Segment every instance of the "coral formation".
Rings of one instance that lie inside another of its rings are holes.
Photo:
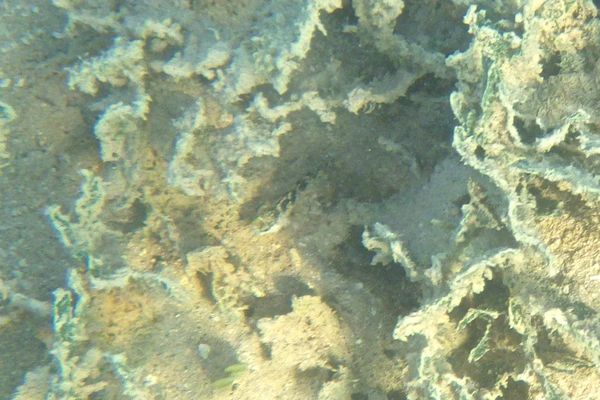
[[[28,6],[7,0],[0,22],[16,28],[0,31],[0,182],[8,199],[0,217],[8,220],[0,253],[0,351],[22,330],[43,350],[15,356],[18,376],[12,383],[0,365],[0,397],[63,399],[316,399],[320,400],[475,399],[595,399],[600,378],[600,229],[598,52],[600,48],[600,21],[595,3],[587,0],[362,0],[126,1],[56,0]],[[45,258],[34,256],[29,243],[42,241]],[[25,22],[48,26],[28,33],[17,27]],[[27,204],[28,212],[10,209],[20,202]],[[40,110],[34,119],[27,110],[31,103]],[[49,182],[39,188],[24,178]],[[30,236],[16,240],[26,226]]]

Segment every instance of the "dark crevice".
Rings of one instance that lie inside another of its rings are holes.
[[[387,400],[406,400],[408,399],[407,394],[402,391],[398,390],[394,390],[387,393]]]
[[[146,223],[146,219],[148,214],[148,207],[144,202],[139,199],[135,199],[127,209],[121,211],[110,220],[108,220],[106,224],[113,229],[125,234],[134,232],[144,227]]]
[[[407,97],[417,94],[421,94],[434,97],[445,96],[451,91],[455,84],[454,80],[442,79],[437,77],[432,73],[428,73],[415,80],[408,88],[406,94]]]
[[[308,295],[313,295],[314,291],[303,282],[296,278],[291,276],[283,276],[275,279],[275,286],[278,292],[262,297],[251,297],[246,300],[247,309],[245,311],[245,315],[250,325],[255,326],[260,319],[265,318],[273,318],[277,316],[287,314],[293,311],[292,304],[293,297],[300,297]]]
[[[560,53],[552,53],[547,59],[543,61],[541,77],[547,79],[552,76],[558,75],[561,70],[560,64],[562,59]]]
[[[526,382],[518,380],[517,381],[510,377],[507,382],[506,387],[502,388],[502,393],[503,397],[497,400],[520,400],[529,398],[529,386]]]
[[[531,120],[526,120],[519,117],[515,116],[513,120],[513,125],[517,131],[520,138],[523,143],[529,145],[533,144],[536,140],[543,137],[545,132],[539,127],[535,121]]]
[[[262,357],[266,360],[271,360],[272,358],[272,346],[266,343],[262,342],[260,344],[260,348]]]
[[[217,301],[213,294],[212,285],[214,277],[213,273],[209,272],[205,273],[198,272],[196,275],[203,290],[205,296],[212,304],[216,305]]]
[[[482,147],[478,145],[476,148],[474,153],[477,158],[479,161],[483,161],[484,160],[486,156],[486,152],[485,151]]]
[[[543,189],[536,187],[528,187],[529,194],[535,198],[536,208],[541,214],[546,215],[552,214],[555,210],[556,211],[559,205],[560,204],[558,200],[550,198],[544,195]]]

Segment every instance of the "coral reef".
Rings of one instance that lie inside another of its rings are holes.
[[[27,355],[14,350],[16,379],[0,366],[0,397],[63,399],[313,399],[324,400],[473,399],[595,399],[600,378],[600,236],[598,84],[600,21],[595,3],[587,0],[366,0],[122,1],[58,0],[28,4],[8,0],[0,21],[15,29],[0,30],[0,184],[8,200],[0,211],[4,244],[0,248],[0,350],[7,355],[21,330],[39,349]],[[23,23],[43,25],[47,30],[22,31]]]

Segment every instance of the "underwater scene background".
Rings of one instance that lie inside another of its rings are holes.
[[[600,3],[587,0],[56,0],[4,0],[0,2],[0,399],[174,399],[243,400],[600,399]]]

